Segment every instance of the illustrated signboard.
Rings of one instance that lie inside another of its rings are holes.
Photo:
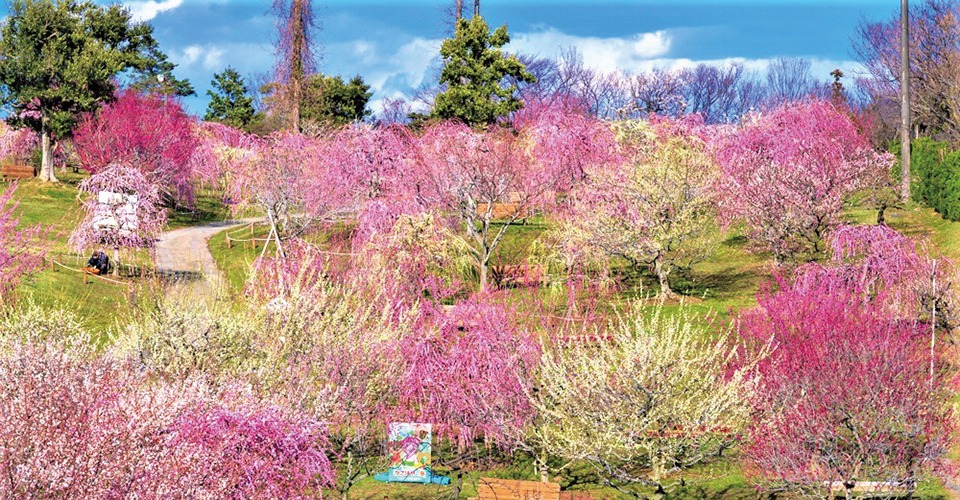
[[[405,482],[431,483],[430,467],[432,446],[432,431],[431,424],[413,423],[389,423],[388,456],[390,462],[389,481]]]

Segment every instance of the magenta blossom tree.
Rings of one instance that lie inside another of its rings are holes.
[[[42,263],[45,252],[39,245],[37,239],[42,230],[39,226],[24,228],[19,228],[19,218],[15,214],[19,203],[12,201],[17,185],[13,182],[0,196],[0,273],[3,277],[0,287],[0,305],[5,305],[12,301],[12,293],[23,278],[38,268]]]
[[[488,442],[508,447],[518,444],[512,441],[532,418],[534,411],[526,393],[531,390],[540,353],[539,341],[531,333],[518,330],[512,312],[486,298],[479,297],[459,304],[437,318],[434,324],[428,323],[420,337],[404,344],[403,351],[407,367],[402,379],[400,416],[437,424],[437,433],[450,437],[462,448],[469,446],[475,438],[482,436]]]
[[[739,127],[718,135],[715,144],[717,157],[723,174],[719,183],[721,210],[727,221],[744,220],[756,247],[771,252],[777,262],[813,256],[822,250],[825,233],[835,225],[845,197],[856,190],[879,183],[887,173],[893,158],[888,154],[877,153],[849,116],[829,102],[810,101],[786,105],[753,117]]]
[[[884,297],[866,298],[841,271],[816,265],[807,265],[794,282],[779,278],[776,291],[763,292],[758,307],[741,316],[741,333],[747,340],[764,345],[772,341],[772,353],[759,364],[761,382],[755,408],[756,419],[749,429],[744,453],[752,473],[766,482],[822,493],[830,483],[852,487],[856,481],[875,481],[914,484],[924,471],[937,471],[951,442],[953,418],[947,407],[949,371],[939,353],[926,350],[923,324],[899,319],[884,306]],[[931,381],[927,367],[932,363],[939,368]]]
[[[134,91],[122,91],[116,101],[104,107],[94,114],[88,114],[83,117],[74,132],[74,143],[80,166],[93,175],[115,164],[124,164],[136,167],[152,182],[162,187],[163,193],[188,204],[193,202],[193,191],[190,183],[193,175],[191,158],[199,143],[193,132],[193,121],[184,111],[175,99],[165,96],[142,95]]]
[[[162,206],[160,190],[146,175],[137,168],[124,165],[113,165],[82,181],[79,186],[80,191],[88,193],[84,206],[85,216],[70,236],[70,243],[77,252],[99,247],[108,247],[114,249],[114,275],[119,273],[119,254],[121,249],[152,248],[166,223],[166,212]]]

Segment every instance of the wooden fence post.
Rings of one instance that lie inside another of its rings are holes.
[[[232,242],[230,237],[228,233],[226,236],[226,245],[228,249],[231,249],[232,247]]]

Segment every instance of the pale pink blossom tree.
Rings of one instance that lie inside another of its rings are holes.
[[[3,350],[0,354],[0,419],[0,494],[4,497],[67,497],[104,498],[137,497],[248,498],[254,497],[301,498],[313,495],[332,481],[333,469],[326,455],[326,428],[316,420],[236,390],[212,390],[200,377],[187,380],[154,380],[124,359],[96,352],[91,339],[75,328],[65,328],[66,338],[39,339],[44,320],[18,326],[15,321],[2,325]]]
[[[573,109],[564,108],[559,111],[535,107],[529,113],[519,115],[515,120],[519,132],[496,128],[488,132],[477,132],[462,124],[443,122],[432,125],[418,139],[419,152],[411,163],[416,170],[412,177],[412,196],[420,206],[454,216],[450,219],[472,254],[482,290],[487,288],[490,260],[511,225],[519,219],[531,215],[534,211],[547,209],[555,204],[557,193],[580,181],[585,165],[605,161],[612,148],[612,136],[603,124]]]
[[[673,296],[668,279],[674,269],[696,263],[710,254],[717,242],[716,219],[716,193],[713,188],[720,172],[708,148],[706,127],[697,115],[678,120],[653,116],[650,121],[624,120],[613,124],[622,160],[611,165],[597,165],[586,171],[586,180],[570,192],[562,211],[561,223],[555,231],[560,240],[577,254],[576,262],[598,261],[606,265],[610,258],[623,258],[634,267],[647,266],[658,279],[662,296]]]
[[[715,143],[717,155],[723,174],[719,183],[721,212],[727,222],[744,219],[755,247],[771,252],[777,262],[811,257],[823,250],[824,236],[835,225],[846,196],[857,190],[881,182],[893,160],[889,154],[876,152],[849,116],[829,102],[810,101],[786,105],[750,118],[739,127],[718,135]]]
[[[84,203],[85,217],[70,235],[70,243],[78,253],[91,248],[108,247],[114,249],[114,274],[119,274],[120,249],[152,248],[166,223],[166,212],[162,206],[160,189],[140,170],[134,167],[118,164],[102,170],[80,183],[79,190],[88,194]]]

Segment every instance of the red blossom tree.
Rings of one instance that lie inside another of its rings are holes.
[[[193,175],[191,159],[198,145],[198,140],[193,133],[193,121],[183,110],[178,102],[173,98],[139,94],[134,91],[123,91],[114,102],[91,114],[86,114],[81,120],[74,132],[75,149],[81,167],[94,175],[114,164],[124,164],[136,167],[152,182],[162,187],[164,193],[188,204],[193,203],[193,190],[190,183]]]
[[[893,157],[875,152],[850,116],[828,102],[812,101],[787,105],[753,117],[740,127],[717,135],[716,152],[723,174],[720,179],[721,213],[728,221],[744,219],[756,247],[771,252],[777,262],[812,256],[823,249],[824,235],[836,223],[845,197],[855,190],[877,184],[886,176]]]

